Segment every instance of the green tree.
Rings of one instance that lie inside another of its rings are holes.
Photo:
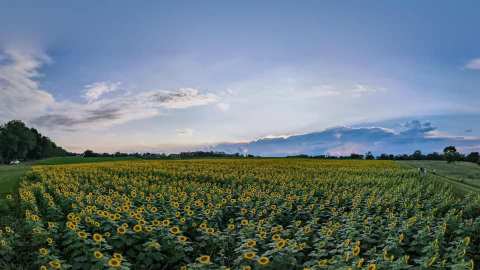
[[[460,155],[457,151],[455,147],[456,146],[448,146],[446,147],[445,147],[443,152],[444,152],[445,159],[446,159],[448,163],[451,163],[460,160]]]
[[[17,120],[13,120],[0,127],[0,163],[6,163],[15,160],[27,160],[66,155],[68,153],[63,149],[55,145],[50,139],[41,135],[36,129],[27,127],[22,121]]]

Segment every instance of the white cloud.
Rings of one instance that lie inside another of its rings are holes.
[[[41,88],[36,78],[40,76],[38,69],[42,64],[51,61],[45,55],[30,52],[25,54],[14,50],[4,51],[2,58],[2,63],[0,67],[0,120],[14,119],[18,119],[27,117],[43,111],[49,106],[55,103],[53,96]]]
[[[480,70],[480,58],[475,58],[477,59],[473,59],[468,62],[465,66],[465,68],[475,70]]]
[[[88,102],[92,102],[99,99],[102,95],[118,90],[118,88],[120,84],[120,82],[98,82],[85,86],[85,96],[84,96]]]
[[[229,110],[230,108],[230,104],[228,103],[219,102],[218,104],[217,102],[217,107],[219,110],[224,112]]]
[[[356,84],[352,90],[351,91],[352,95],[356,97],[372,94],[373,94],[380,91],[380,89],[376,88],[361,84]]]
[[[176,132],[178,136],[192,136],[194,132],[194,130],[189,128],[185,128],[181,129],[176,129]]]
[[[205,93],[193,88],[183,88],[169,91],[163,90],[156,90],[133,93],[127,92],[114,96],[105,96],[105,94],[118,90],[119,82],[99,82],[87,85],[84,93],[87,103],[64,101],[56,101],[50,93],[41,89],[37,79],[40,75],[38,71],[42,65],[49,62],[49,58],[42,54],[13,51],[7,51],[3,57],[4,59],[0,64],[0,120],[4,121],[12,119],[18,119],[25,120],[37,126],[57,128],[67,130],[73,130],[81,128],[93,128],[110,126],[138,119],[143,119],[159,115],[165,110],[174,109],[183,109],[215,103],[219,100],[215,94]]]

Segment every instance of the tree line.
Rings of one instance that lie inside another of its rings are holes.
[[[12,120],[3,125],[0,125],[0,163],[8,163],[15,160],[34,160],[52,157],[64,156],[81,155],[85,157],[133,157],[145,159],[177,159],[200,158],[237,158],[241,157],[254,158],[258,156],[250,155],[245,156],[239,153],[230,154],[222,152],[205,151],[182,152],[177,154],[151,153],[125,153],[117,152],[113,154],[107,153],[96,153],[91,150],[87,150],[81,154],[70,153],[58,146],[48,138],[39,133],[36,129],[27,127],[22,121],[16,120]],[[477,151],[466,155],[458,152],[455,146],[447,146],[442,153],[435,152],[427,154],[423,154],[419,149],[410,155],[406,154],[395,155],[391,154],[383,154],[375,156],[370,152],[363,154],[352,153],[352,154],[345,156],[315,155],[302,155],[288,156],[288,158],[302,158],[335,159],[398,160],[444,160],[448,162],[463,161],[476,163],[480,165],[480,155]]]
[[[36,129],[27,127],[22,121],[12,120],[0,126],[0,163],[9,163],[12,161],[19,160],[23,161],[28,160],[34,160],[57,156],[64,156],[68,154],[64,149],[58,146],[48,138],[39,133]]]
[[[313,156],[307,155],[303,155],[287,156],[290,158],[306,158],[329,159],[356,159],[375,160],[373,159],[382,160],[432,160],[452,162],[458,161],[462,161],[476,163],[480,165],[480,152],[472,152],[466,155],[458,152],[455,146],[447,146],[442,153],[435,152],[426,154],[424,154],[419,150],[414,151],[414,153],[410,154],[400,154],[396,155],[390,154],[383,154],[376,156],[373,155],[372,152],[368,152],[365,154],[361,154],[353,153],[349,155],[343,156],[317,155]]]

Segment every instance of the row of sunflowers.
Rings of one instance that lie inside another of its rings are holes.
[[[155,161],[135,161],[59,166],[36,166],[20,186],[18,196],[9,196],[10,206],[18,208],[22,221],[15,227],[5,226],[0,228],[0,264],[12,263],[21,241],[27,239],[34,267],[38,269],[318,269],[476,269],[480,256],[480,197],[472,195],[462,198],[455,197],[448,187],[429,177],[421,178],[415,170],[401,168],[391,161],[354,161],[291,159],[215,159],[211,160]]]

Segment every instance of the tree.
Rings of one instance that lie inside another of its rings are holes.
[[[411,159],[416,160],[423,160],[424,158],[424,156],[420,150],[416,150],[411,156]]]
[[[449,146],[445,147],[443,152],[444,152],[445,159],[446,159],[448,163],[452,163],[452,162],[460,160],[460,155],[457,151],[455,147],[456,146]]]
[[[371,160],[375,159],[372,153],[372,151],[371,153],[370,151],[366,153],[365,158],[367,160]]]
[[[84,150],[83,156],[86,157],[96,157],[100,155],[96,153],[91,150],[86,150],[85,152]]]
[[[28,128],[22,121],[14,120],[0,126],[0,163],[7,163],[13,160],[28,160],[44,158],[48,157],[66,155],[67,153],[65,150],[57,146],[49,138],[42,136],[35,128]]]
[[[470,154],[466,156],[465,161],[470,162],[476,163],[480,161],[480,156],[479,152],[471,152]]]

